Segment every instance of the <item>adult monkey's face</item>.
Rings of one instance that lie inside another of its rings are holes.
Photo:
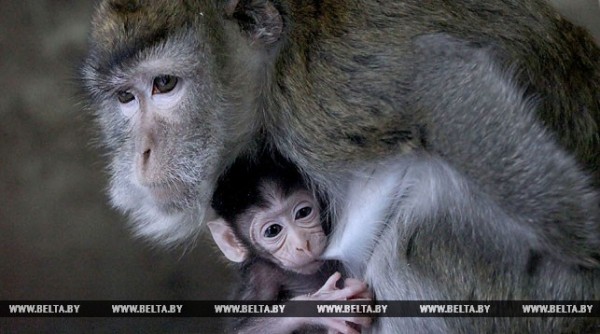
[[[222,11],[209,1],[204,3],[184,1],[154,1],[142,4],[136,1],[103,1],[98,5],[93,21],[89,53],[82,71],[85,86],[101,132],[101,142],[107,150],[111,180],[109,192],[112,204],[133,219],[136,234],[156,239],[164,244],[171,244],[195,234],[207,215],[214,186],[218,175],[249,139],[255,128],[252,122],[238,119],[233,111],[233,100],[238,97],[227,93],[223,83],[227,74],[223,69],[225,62],[221,57],[226,43],[216,43],[223,40],[225,28]],[[237,33],[242,39],[242,34],[238,29]]]

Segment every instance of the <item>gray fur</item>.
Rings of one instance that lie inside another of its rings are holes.
[[[357,276],[369,282],[379,300],[461,300],[470,299],[565,300],[596,299],[600,294],[598,269],[584,269],[575,265],[597,268],[598,216],[598,194],[589,185],[589,177],[580,170],[572,157],[557,146],[551,136],[537,124],[532,112],[536,108],[493,63],[488,50],[475,48],[447,36],[440,35],[419,39],[417,43],[423,52],[420,67],[416,67],[415,86],[416,104],[420,110],[432,110],[431,116],[454,120],[456,124],[451,130],[432,117],[426,151],[402,155],[370,175],[366,182],[375,186],[395,168],[399,176],[396,187],[400,193],[388,193],[380,197],[353,195],[345,206],[377,206],[389,196],[400,197],[380,216],[367,217],[363,224],[378,224],[375,231],[348,223],[344,214],[336,225],[330,247],[342,262],[355,261],[353,245],[344,246],[345,234],[370,232],[363,239],[378,240],[374,248],[364,252],[362,262],[368,268]],[[543,319],[530,318],[512,319],[404,319],[380,318],[372,331],[383,333],[417,332],[511,332],[524,327],[535,333],[552,332],[559,328],[586,328],[595,324],[596,320],[567,318]],[[475,125],[480,129],[491,126],[485,133],[494,141],[481,140],[480,133],[468,130]],[[451,144],[470,140],[470,144],[459,147]],[[484,96],[469,94],[475,90],[486,91]],[[358,177],[356,181],[365,189],[364,177]],[[391,189],[388,183],[380,189]]]
[[[293,1],[243,0],[225,9],[216,1],[157,1],[107,0],[100,2],[93,24],[91,52],[83,73],[110,157],[112,203],[137,221],[138,233],[171,244],[194,232],[209,213],[209,200],[218,177],[237,155],[258,156],[257,149],[276,150],[297,165],[318,192],[329,201],[334,216],[340,218],[350,198],[347,191],[356,174],[397,158],[406,162],[399,180],[412,180],[407,195],[389,210],[379,241],[374,244],[368,263],[361,263],[378,299],[501,299],[506,298],[599,299],[598,268],[600,239],[597,188],[600,183],[600,89],[600,50],[586,32],[564,20],[542,0],[434,1]],[[190,83],[190,96],[180,109],[182,122],[165,128],[164,139],[171,151],[165,161],[165,175],[186,185],[173,206],[157,207],[132,180],[130,128],[115,108],[115,82],[154,56],[190,65],[167,74],[180,76]],[[474,318],[414,319],[381,318],[373,332],[514,332],[583,331],[594,319],[569,318],[478,319]],[[180,46],[166,53],[163,45]]]

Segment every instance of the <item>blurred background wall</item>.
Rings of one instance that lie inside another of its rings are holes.
[[[85,52],[85,42],[92,5],[92,1],[60,0],[38,0],[14,1],[0,0],[0,132],[0,300],[51,300],[70,299],[91,300],[224,299],[234,277],[205,235],[192,251],[157,249],[146,243],[132,238],[124,218],[114,212],[107,204],[105,193],[106,183],[105,162],[90,142],[94,132],[77,96],[76,70]],[[133,318],[129,319],[0,319],[0,333],[26,332],[39,333],[77,332],[94,333],[118,332],[165,333],[197,332],[214,334],[221,325],[218,319]],[[565,15],[586,26],[600,39],[600,9],[596,0],[551,0]]]

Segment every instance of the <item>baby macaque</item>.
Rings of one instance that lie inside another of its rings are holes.
[[[357,299],[370,301],[371,297],[365,283],[356,279],[346,278],[340,287],[336,286],[342,275],[336,271],[337,264],[332,261],[322,261],[320,257],[327,246],[328,226],[321,217],[319,202],[308,189],[295,167],[281,159],[267,157],[256,162],[248,161],[237,161],[220,180],[212,202],[213,207],[221,218],[208,223],[212,235],[219,248],[228,259],[240,264],[242,282],[234,298],[240,300],[269,300],[276,301],[299,300],[328,301]],[[301,329],[311,330],[320,329],[338,333],[359,333],[360,326],[369,326],[371,319],[364,317],[327,318],[249,318],[237,319],[234,325],[236,333],[263,333],[268,328],[270,333],[288,333]]]

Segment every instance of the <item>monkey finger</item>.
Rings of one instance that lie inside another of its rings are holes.
[[[346,299],[353,299],[351,298],[365,291],[365,286],[349,286],[344,288],[339,290],[338,289],[339,293],[338,294]]]
[[[358,279],[349,277],[350,278],[346,278],[344,281],[345,284],[365,284],[366,286],[366,282],[363,281]]]
[[[338,288],[336,286],[337,280],[338,282],[341,277],[341,273],[337,272],[333,274],[332,274],[318,292],[320,291],[335,290]]]
[[[348,299],[351,295],[345,291],[343,290],[337,289],[339,290],[322,291],[320,290],[314,294],[313,294],[309,296],[309,300],[320,301],[343,301],[348,300]]]
[[[367,290],[368,289],[368,285],[364,282],[363,281],[351,278],[348,278],[344,280],[344,287],[361,287],[363,290]]]
[[[350,289],[344,288],[345,289],[340,289],[332,291],[323,291],[312,296],[317,300],[328,301],[345,301],[350,299],[355,293],[354,291]]]
[[[365,290],[365,291],[360,292],[351,297],[349,300],[358,301],[371,301],[375,298],[373,298],[373,294],[369,290]]]
[[[338,333],[345,334],[360,334],[360,332],[353,328],[344,320],[340,318],[320,318],[322,319],[321,324],[325,326],[330,330],[337,331]]]
[[[347,317],[343,318],[345,321],[351,323],[365,327],[370,327],[370,324],[371,326],[373,320],[372,317],[362,316],[364,317]]]

